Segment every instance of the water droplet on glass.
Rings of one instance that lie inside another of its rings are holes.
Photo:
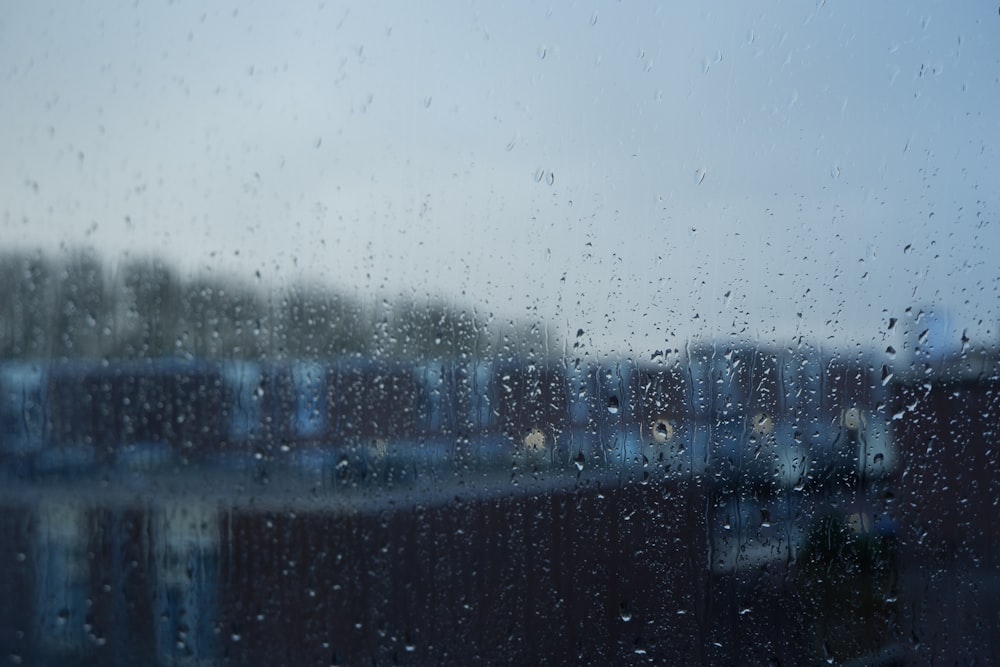
[[[673,427],[668,420],[664,418],[660,418],[655,421],[653,427],[653,439],[659,444],[665,443],[672,439],[673,435]]]
[[[696,185],[700,185],[704,181],[707,174],[707,168],[698,168],[695,172],[695,181]]]
[[[607,409],[610,414],[618,414],[620,407],[618,398],[615,396],[611,396],[608,400]]]
[[[829,647],[828,643],[824,642],[823,645],[823,650],[826,660],[827,664],[832,664],[836,661]]]
[[[876,464],[881,464],[884,460],[884,454],[880,453],[877,453],[873,458],[873,462]]]

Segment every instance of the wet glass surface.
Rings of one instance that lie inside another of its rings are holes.
[[[997,297],[997,35],[1000,13],[981,2],[946,11],[930,3],[677,6],[312,5],[304,8],[156,2],[96,8],[15,1],[0,19],[0,463],[0,660],[14,664],[978,664],[1000,653],[996,560],[1000,383]]]

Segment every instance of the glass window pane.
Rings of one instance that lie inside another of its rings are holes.
[[[997,145],[997,6],[974,2],[946,8],[932,2],[747,4],[344,3],[225,5],[198,0],[89,6],[14,0],[0,12],[0,611],[0,656],[15,664],[622,664],[978,664],[1000,653],[994,634],[998,475]]]

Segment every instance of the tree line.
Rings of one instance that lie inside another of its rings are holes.
[[[183,276],[168,263],[156,257],[126,258],[109,263],[92,251],[81,250],[51,255],[36,250],[0,253],[0,359],[91,358],[128,359],[172,356],[257,359],[314,359],[356,354],[368,357],[405,358],[467,356],[471,358],[504,353],[539,356],[554,348],[543,323],[497,322],[493,317],[478,315],[474,309],[432,298],[422,302],[407,298],[387,298],[370,305],[330,286],[302,283],[276,289],[257,282],[206,274]]]

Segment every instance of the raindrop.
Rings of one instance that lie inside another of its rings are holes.
[[[619,401],[616,396],[611,396],[608,400],[607,409],[610,414],[618,414],[620,409]]]
[[[554,185],[554,173],[552,172],[548,172],[546,180],[547,184],[550,186]]]
[[[873,458],[874,463],[876,464],[880,464],[883,462],[884,458],[884,454],[880,453],[877,453]]]
[[[886,354],[888,355],[890,359],[894,359],[896,354],[896,351],[894,347],[890,345],[886,349]]]
[[[670,440],[673,435],[673,427],[665,418],[659,418],[654,425],[653,432],[654,440],[661,444]]]
[[[897,322],[897,318],[893,317],[889,318],[888,330],[893,330]]]
[[[703,167],[696,169],[695,174],[695,181],[696,185],[700,185],[704,181],[707,174],[707,169]]]
[[[424,98],[423,104],[425,108],[429,108],[431,106],[432,102],[432,96],[428,96]]]

